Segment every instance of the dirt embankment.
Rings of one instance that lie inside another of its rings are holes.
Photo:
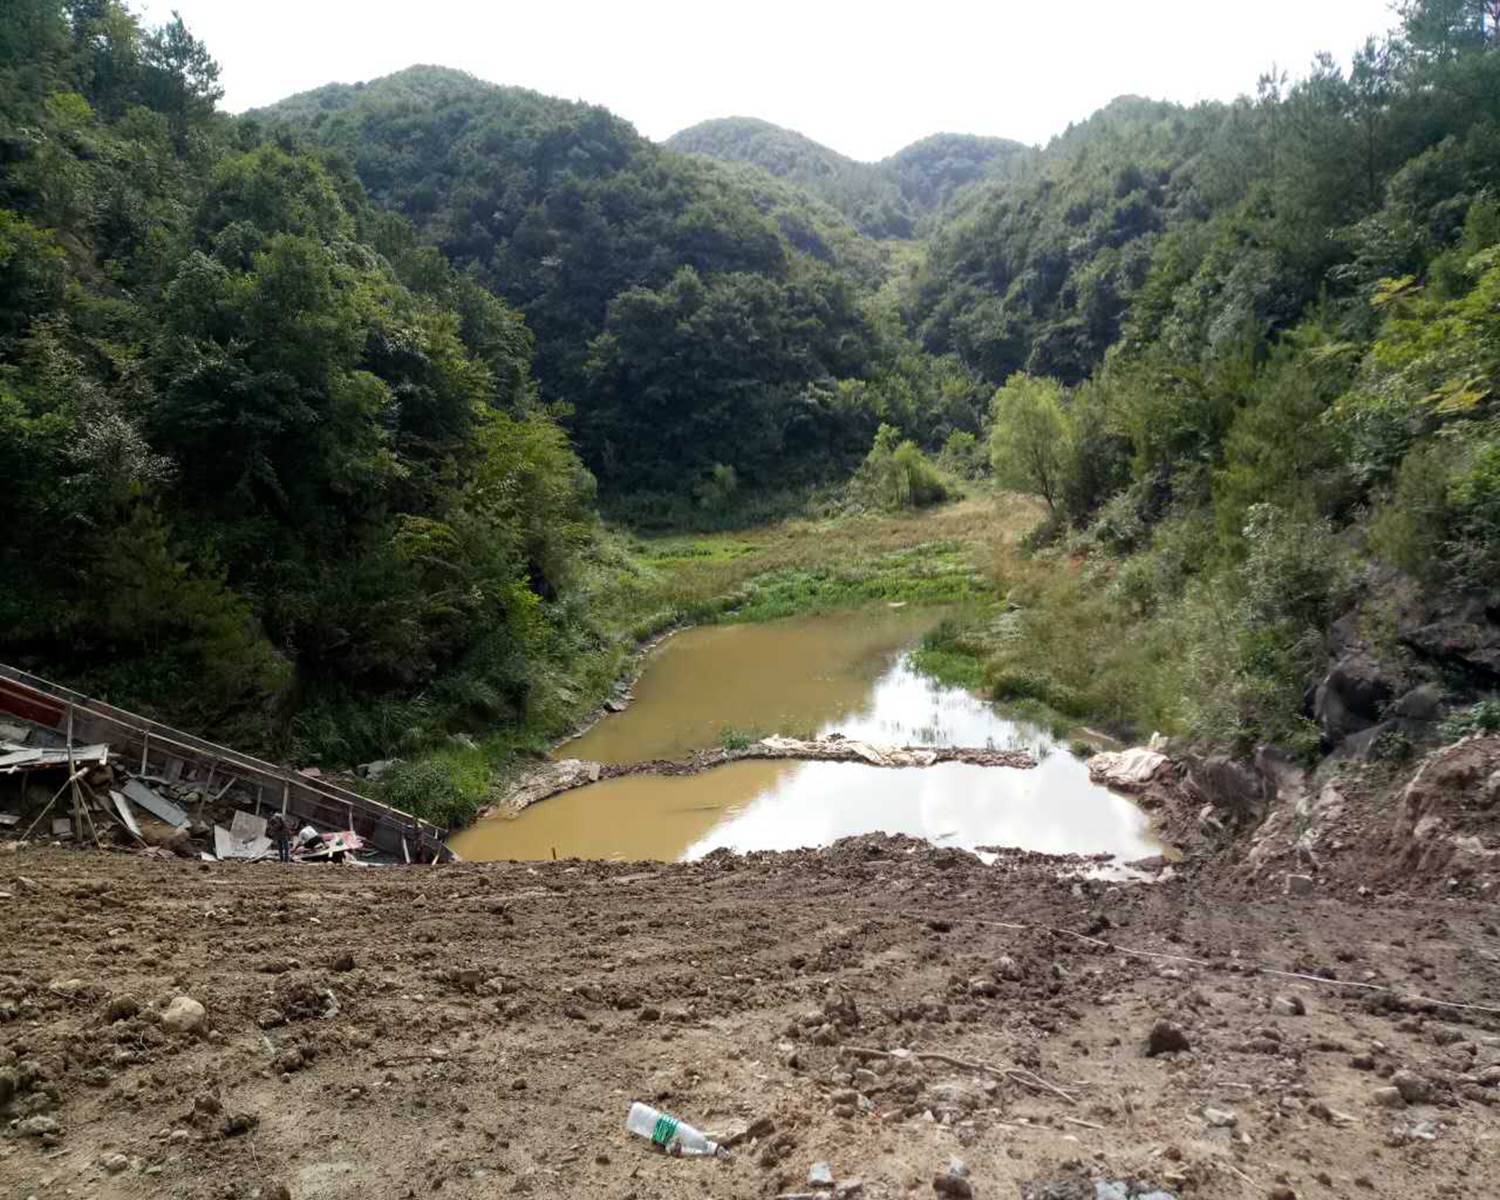
[[[1059,878],[1082,865],[1012,852],[989,867],[965,853],[875,836],[794,854],[716,855],[696,864],[488,864],[384,869],[170,862],[44,847],[0,855],[0,1195],[203,1198],[404,1196],[761,1197],[808,1193],[885,1198],[930,1195],[1089,1197],[1149,1192],[1221,1198],[1482,1195],[1494,1184],[1500,1119],[1500,1020],[1493,1012],[1436,1006],[1431,999],[1492,1006],[1500,994],[1500,946],[1492,906],[1446,898],[1251,895],[1194,867],[1156,886]],[[668,1159],[622,1129],[630,1101],[642,1098],[719,1134],[755,1129],[727,1161]],[[842,1193],[809,1186],[809,1169],[822,1162]],[[1256,965],[1321,979],[1261,974]]]
[[[627,763],[602,763],[577,759],[546,760],[537,763],[511,781],[496,804],[485,811],[520,812],[534,803],[605,780],[640,775],[676,777],[698,774],[734,762],[752,760],[789,760],[839,762],[882,768],[923,768],[943,763],[961,763],[996,768],[1034,769],[1037,761],[1027,752],[989,748],[881,746],[835,734],[809,741],[775,735],[733,748],[723,747],[697,751],[685,760],[654,759]]]

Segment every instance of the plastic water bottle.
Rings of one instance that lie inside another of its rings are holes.
[[[627,1130],[650,1140],[670,1153],[679,1155],[728,1157],[729,1152],[695,1128],[644,1103],[634,1102],[630,1108],[626,1123]]]

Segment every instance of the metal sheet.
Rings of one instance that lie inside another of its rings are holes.
[[[266,838],[267,820],[261,817],[238,809],[234,814],[229,832],[236,842],[247,843]]]
[[[167,800],[138,780],[129,780],[124,785],[122,790],[128,799],[160,819],[175,827],[185,827],[189,822],[186,813],[174,804]]]
[[[142,838],[141,832],[132,812],[128,801],[119,791],[110,790],[110,795],[116,810],[129,831],[137,838]]]
[[[269,838],[262,836],[243,842],[236,839],[232,833],[217,824],[214,828],[215,851],[218,859],[244,859],[253,860],[264,856],[271,848],[271,842]]]
[[[0,756],[0,773],[7,774],[17,772],[68,766],[70,758],[67,748],[17,748]],[[94,744],[86,746],[75,746],[70,759],[78,767],[107,764],[110,750],[108,744]]]

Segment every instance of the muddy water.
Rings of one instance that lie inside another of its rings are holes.
[[[726,727],[755,734],[838,732],[884,744],[1029,748],[1041,760],[1037,770],[1021,771],[950,764],[924,769],[892,770],[819,762],[740,762],[687,778],[636,776],[602,783],[535,804],[519,816],[489,819],[456,836],[453,848],[467,859],[568,857],[672,860],[698,857],[722,846],[741,851],[815,846],[867,831],[902,832],[965,849],[998,844],[1052,852],[1113,852],[1126,861],[1160,851],[1143,813],[1128,801],[1090,784],[1084,765],[1040,728],[1008,718],[962,690],[940,686],[912,672],[905,655],[935,619],[932,614],[881,611],[749,626],[708,627],[683,633],[660,648],[635,687],[636,703],[559,750],[559,756],[619,762],[678,757],[718,743]]]

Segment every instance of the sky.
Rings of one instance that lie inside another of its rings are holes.
[[[703,119],[733,115],[758,117],[792,128],[854,158],[874,161],[936,131],[974,133],[1042,143],[1119,95],[1130,93],[1187,103],[1253,92],[1258,76],[1274,65],[1297,77],[1321,49],[1345,62],[1366,35],[1391,28],[1390,0],[1259,0],[1252,5],[1216,0],[967,0],[902,0],[753,0],[421,0],[147,0],[136,5],[150,24],[165,21],[174,7],[223,66],[224,107],[238,113],[329,82],[369,80],[420,62],[464,69],[483,79],[604,105],[656,141]]]

